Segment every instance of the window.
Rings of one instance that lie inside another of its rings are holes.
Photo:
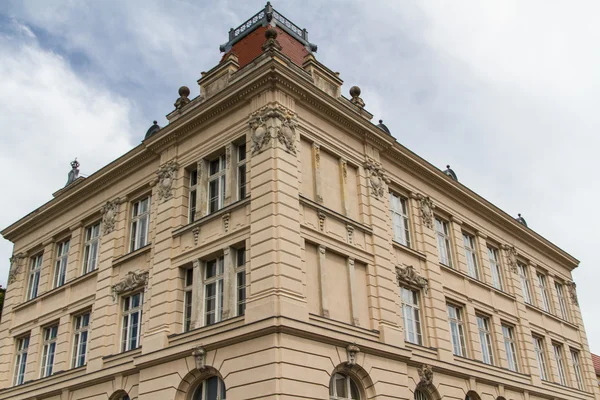
[[[245,247],[237,250],[236,256],[237,260],[236,274],[237,284],[237,315],[240,316],[245,314],[246,300],[246,272],[245,267],[246,251]]]
[[[493,247],[488,247],[488,257],[490,265],[492,277],[492,283],[494,287],[499,290],[503,290],[502,279],[499,257],[499,253],[497,249]]]
[[[64,285],[66,276],[66,271],[68,260],[68,256],[70,240],[67,240],[57,244],[56,259],[54,272],[53,287],[56,288]]]
[[[571,351],[570,351],[573,364],[574,372],[577,384],[578,389],[581,390],[585,390],[585,389],[581,367],[579,353],[578,351],[571,349]]]
[[[562,345],[553,343],[553,350],[558,372],[559,382],[561,385],[566,386],[567,382],[565,370],[565,365]]]
[[[390,193],[390,206],[394,237],[394,241],[402,244],[406,246],[410,246],[410,239],[407,200],[403,197],[397,195],[393,193]]]
[[[54,357],[55,355],[58,326],[47,327],[43,331],[43,346],[42,355],[41,374],[41,378],[46,377],[51,375],[53,371]]]
[[[525,303],[532,304],[531,292],[528,274],[527,268],[523,263],[518,263],[517,266],[521,281],[522,290]]]
[[[128,351],[139,347],[142,316],[143,296],[142,292],[123,298],[123,315],[122,338],[122,342],[121,351]]]
[[[226,179],[225,173],[226,169],[226,159],[224,155],[222,155],[217,158],[209,162],[209,177],[208,181],[209,213],[212,213],[222,208],[224,204]]]
[[[193,298],[193,268],[189,268],[185,270],[184,285],[184,333],[192,329],[192,320]]]
[[[338,373],[336,373],[332,378],[330,384],[330,400],[344,400],[348,399],[353,400],[360,400],[360,396],[358,387],[351,377],[349,376]]]
[[[213,376],[203,381],[196,389],[193,396],[192,400],[226,400],[226,389],[224,383],[221,379],[216,376]]]
[[[564,287],[561,283],[557,282],[555,282],[555,286],[557,294],[559,305],[561,316],[564,320],[565,320],[569,321],[567,304],[564,293]]]
[[[487,364],[494,364],[493,352],[491,332],[490,327],[490,321],[488,317],[481,316],[477,315],[477,322],[479,333],[480,341],[482,356],[482,361]]]
[[[197,191],[198,177],[198,173],[197,168],[193,170],[189,171],[189,204],[188,208],[189,212],[188,215],[188,219],[189,223],[195,222],[196,206],[198,192]]]
[[[516,346],[515,341],[514,328],[510,326],[502,324],[502,329],[506,354],[507,355],[508,369],[512,371],[518,372],[518,366]]]
[[[131,238],[130,251],[134,251],[140,249],[148,244],[148,238],[150,203],[150,195],[134,203],[132,209]]]
[[[238,200],[244,199],[246,196],[246,143],[239,145],[237,149],[238,153],[238,168],[237,172],[238,176]]]
[[[41,269],[43,257],[43,254],[41,254],[32,258],[31,257],[31,262],[28,282],[27,295],[26,299],[29,300],[37,297]]]
[[[205,325],[210,325],[222,321],[223,301],[223,287],[224,265],[224,257],[222,256],[216,259],[206,262],[205,268],[204,285],[205,322]]]
[[[542,309],[547,312],[551,312],[550,303],[550,299],[548,291],[546,276],[543,274],[539,272],[537,272],[537,278],[542,300]]]
[[[417,400],[428,400],[428,396],[424,393],[418,389],[414,391],[414,399]]]
[[[28,349],[30,337],[26,336],[27,337],[17,338],[16,353],[15,371],[14,376],[13,385],[19,385],[23,383],[25,374],[26,365],[27,361]]]
[[[456,355],[465,357],[467,356],[465,340],[464,329],[464,324],[462,314],[462,308],[452,305],[448,304],[447,307],[451,337],[452,338],[453,352]]]
[[[90,312],[75,317],[73,345],[72,368],[80,367],[86,364],[87,350],[88,336],[90,317]]]
[[[440,262],[445,265],[452,267],[451,247],[449,223],[436,217],[435,220],[437,236],[438,249]]]
[[[479,275],[477,262],[476,251],[476,244],[475,239],[473,236],[463,232],[463,239],[465,252],[465,256],[467,261],[468,271],[468,275],[475,279],[479,279]]]
[[[547,373],[546,363],[544,349],[544,344],[543,339],[539,337],[533,336],[534,351],[535,353],[540,373],[540,378],[543,380],[548,380]]]
[[[85,274],[91,272],[95,270],[97,266],[98,253],[99,249],[100,227],[100,222],[90,226],[85,229],[85,234],[84,255],[82,273]]]
[[[418,292],[402,287],[401,286],[400,291],[402,307],[402,313],[404,325],[405,340],[411,343],[422,345],[422,337],[420,321],[419,309]]]

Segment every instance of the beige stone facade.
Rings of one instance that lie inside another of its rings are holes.
[[[404,147],[373,122],[355,90],[352,101],[340,95],[341,80],[308,52],[299,66],[287,43],[293,36],[274,19],[279,35],[261,33],[261,52],[244,66],[241,54],[230,53],[199,80],[202,95],[190,101],[184,91],[169,119],[170,123],[118,159],[87,178],[75,180],[49,202],[1,232],[15,244],[0,333],[0,399],[111,400],[126,398],[143,400],[252,399],[593,399],[600,396],[571,274],[578,261]]]

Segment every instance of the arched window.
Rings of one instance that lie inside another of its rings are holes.
[[[336,373],[332,378],[330,384],[330,400],[361,400],[360,393],[358,387],[351,377],[347,375]]]
[[[223,381],[217,376],[213,376],[201,382],[195,390],[193,395],[192,400],[226,400],[226,389]]]
[[[417,400],[429,400],[429,398],[425,393],[418,389],[414,392],[414,399]]]
[[[480,400],[480,398],[477,393],[476,393],[473,391],[469,391],[465,397],[465,400]]]

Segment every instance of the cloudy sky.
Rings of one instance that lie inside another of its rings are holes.
[[[512,215],[522,212],[530,227],[582,261],[574,273],[592,351],[600,354],[600,322],[595,282],[600,280],[600,255],[596,250],[600,217],[596,205],[599,194],[597,153],[600,143],[600,72],[598,2],[500,1],[352,1],[280,0],[273,2],[276,9],[309,32],[310,41],[319,45],[318,59],[345,79],[344,94],[353,85],[360,85],[368,109],[383,120],[400,142],[441,169],[450,163],[461,182]],[[220,60],[219,45],[227,41],[227,32],[263,7],[263,0],[233,1],[180,0],[176,1],[7,1],[0,10],[0,182],[0,227],[5,227],[50,199],[53,192],[65,185],[71,159],[78,156],[82,175],[90,174],[139,143],[154,118],[164,125],[182,84],[198,95],[197,79]],[[5,287],[12,247],[9,242],[0,238],[0,283]]]

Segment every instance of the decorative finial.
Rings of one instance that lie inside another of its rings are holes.
[[[273,27],[270,27],[265,31],[265,35],[266,39],[276,39],[278,34],[277,30]]]
[[[365,102],[360,98],[361,90],[358,86],[352,86],[349,92],[352,98],[351,97],[351,102],[361,108],[364,108],[365,104]]]
[[[148,139],[149,137],[153,135],[161,129],[156,120],[155,121],[154,119],[153,124],[147,131],[145,135],[144,140]]]
[[[69,171],[68,176],[68,180],[65,186],[66,187],[67,186],[76,180],[79,174],[79,169],[80,164],[77,160],[77,158],[75,158],[70,164],[72,169]]]
[[[456,181],[458,181],[458,179],[456,173],[451,169],[450,165],[447,165],[446,168],[448,168],[444,171],[443,172],[452,179]]]
[[[383,124],[383,120],[381,119],[379,120],[379,124],[376,126],[388,134],[391,135],[391,133],[387,127],[387,126]]]
[[[179,110],[189,103],[190,101],[188,97],[190,94],[190,90],[187,86],[184,86],[180,87],[178,92],[180,96],[176,101],[174,105],[177,110]]]
[[[266,40],[262,47],[263,51],[269,50],[275,48],[273,49],[281,50],[282,48],[280,44],[277,40],[278,33],[274,26],[270,26],[265,32],[265,36]]]

